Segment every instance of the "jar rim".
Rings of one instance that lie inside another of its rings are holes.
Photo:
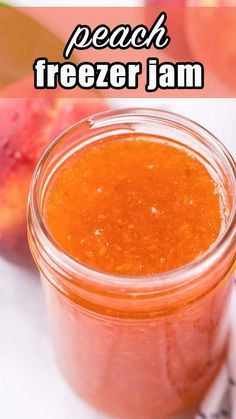
[[[70,127],[59,135],[46,150],[42,156],[36,168],[32,179],[28,204],[28,231],[33,234],[34,241],[40,246],[47,250],[47,263],[50,263],[53,268],[61,272],[70,280],[70,275],[78,277],[82,275],[94,283],[104,284],[109,286],[136,290],[161,287],[181,285],[204,272],[218,260],[235,240],[236,228],[236,167],[234,159],[227,149],[211,132],[192,120],[184,116],[168,111],[151,108],[124,108],[120,109],[103,112],[82,120]],[[56,146],[62,142],[67,135],[87,124],[89,128],[97,128],[103,126],[111,125],[121,119],[123,124],[132,117],[147,120],[157,120],[162,123],[172,123],[180,128],[187,129],[198,135],[198,140],[208,144],[214,152],[220,154],[221,158],[227,162],[231,178],[230,180],[233,188],[231,212],[226,227],[219,235],[215,242],[201,256],[186,264],[170,271],[149,275],[145,275],[125,276],[98,271],[80,262],[64,251],[49,233],[43,219],[39,203],[38,190],[40,176],[44,168],[44,164],[54,150]]]

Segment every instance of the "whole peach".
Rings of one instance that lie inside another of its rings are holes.
[[[17,263],[24,264],[30,261],[26,233],[26,205],[31,177],[35,167],[42,153],[52,140],[61,132],[79,120],[96,113],[106,110],[108,106],[100,99],[42,99],[30,98],[28,99],[1,99],[0,102],[0,254],[5,257]]]
[[[222,6],[220,7],[203,7],[194,9],[190,7],[186,15],[186,32],[188,37],[192,52],[196,60],[203,62],[208,68],[215,79],[228,89],[232,97],[235,97],[236,87],[236,45],[235,41],[236,35],[236,11],[235,7],[224,7],[227,6],[236,6],[236,0],[222,0],[221,2],[213,0],[210,3],[211,6]],[[205,0],[198,1],[192,0],[192,5],[197,5],[206,6],[208,2]]]
[[[183,60],[187,61],[191,59],[191,53],[185,31],[185,10],[184,8],[187,4],[187,0],[146,0],[145,5],[151,9],[147,9],[148,22],[150,27],[156,17],[156,12],[154,8],[153,10],[150,8],[154,7],[167,12],[167,19],[166,24],[171,41],[166,49],[166,53],[171,57],[179,61]]]

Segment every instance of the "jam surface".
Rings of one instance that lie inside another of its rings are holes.
[[[216,241],[222,226],[222,204],[218,185],[211,175],[206,165],[196,154],[172,141],[145,135],[124,134],[118,137],[114,137],[88,145],[75,153],[66,160],[53,175],[46,190],[43,203],[43,215],[46,226],[51,235],[65,252],[82,263],[99,271],[122,275],[144,275],[155,274],[175,269],[192,261],[205,252]]]
[[[76,274],[72,279],[78,279],[79,286],[72,280],[66,293],[59,287],[51,286],[51,282],[43,275],[56,356],[61,369],[72,387],[86,401],[112,417],[131,419],[169,418],[190,408],[197,407],[220,369],[226,355],[229,325],[228,312],[232,283],[229,279],[228,263],[225,259],[207,269],[195,282],[195,287],[184,286],[176,290],[166,290],[152,298],[127,293],[117,280],[117,293],[110,292],[109,283],[101,288],[88,277],[84,284]],[[124,275],[154,274],[176,268],[195,259],[209,248],[215,241],[224,225],[223,197],[219,184],[211,175],[206,162],[188,149],[181,147],[171,140],[135,134],[125,134],[85,146],[66,159],[55,171],[46,188],[43,203],[44,224],[62,249],[82,263],[101,271]],[[54,271],[55,283],[64,285],[64,274]]]

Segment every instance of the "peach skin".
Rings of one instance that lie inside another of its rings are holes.
[[[76,100],[78,99],[42,99],[30,98],[28,99],[1,99],[0,102],[0,254],[10,260],[19,264],[25,264],[31,261],[30,253],[28,251],[28,247],[26,233],[26,205],[30,182],[33,171],[42,153],[52,140],[61,132],[79,120],[96,113],[103,111],[107,109],[107,105],[100,99]]]

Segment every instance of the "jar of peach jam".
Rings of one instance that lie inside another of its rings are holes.
[[[194,122],[180,116],[162,111],[143,109],[126,109],[96,115],[73,126],[56,139],[43,156],[33,178],[29,201],[28,218],[28,231],[31,250],[40,272],[45,292],[55,353],[59,365],[68,382],[79,396],[100,411],[113,417],[134,419],[165,418],[173,417],[196,407],[218,373],[226,355],[229,332],[229,310],[236,250],[235,234],[236,182],[235,162],[223,145],[209,132]]]

